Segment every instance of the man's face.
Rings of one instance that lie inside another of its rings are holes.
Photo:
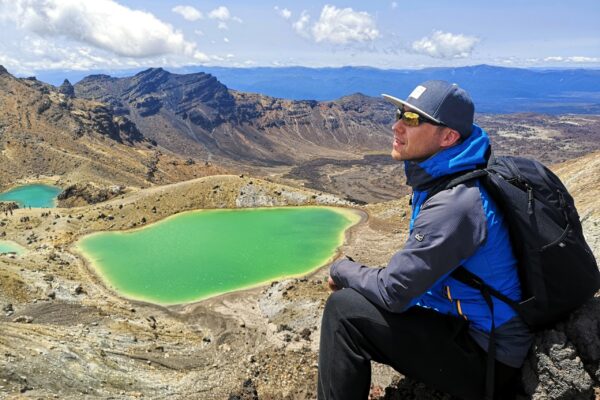
[[[426,159],[443,149],[443,127],[438,126],[428,123],[422,122],[417,126],[413,127],[408,125],[400,118],[393,126],[394,140],[391,154],[392,158],[398,161],[421,161]]]

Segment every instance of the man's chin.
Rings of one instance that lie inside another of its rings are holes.
[[[403,159],[401,153],[399,152],[394,149],[392,149],[391,156],[394,160],[398,161],[402,161]]]

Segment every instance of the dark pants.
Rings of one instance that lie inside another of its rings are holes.
[[[370,387],[371,373],[370,360],[389,365],[402,374],[422,382],[432,387],[461,398],[479,400],[484,398],[486,362],[487,355],[468,334],[468,323],[464,320],[419,307],[413,307],[402,313],[392,313],[376,306],[353,289],[343,289],[332,294],[326,304],[322,322],[319,362],[318,399],[367,399]],[[496,398],[508,399],[514,397],[513,389],[518,370],[496,362]]]

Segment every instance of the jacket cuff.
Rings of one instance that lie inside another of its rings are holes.
[[[334,282],[339,288],[348,287],[347,276],[344,272],[348,273],[351,269],[356,268],[361,266],[350,257],[345,255],[345,258],[334,262],[330,268],[330,275]]]

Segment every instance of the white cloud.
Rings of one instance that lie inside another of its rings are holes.
[[[274,7],[274,8],[278,13],[280,16],[287,20],[288,19],[290,19],[292,15],[292,13],[289,9],[285,8],[281,9],[277,6]]]
[[[412,44],[412,49],[417,53],[424,54],[436,58],[450,59],[455,58],[465,58],[470,56],[475,46],[480,40],[475,37],[458,34],[447,33],[440,31],[436,31],[431,36],[422,38]]]
[[[179,14],[185,19],[189,21],[195,21],[203,18],[203,16],[201,12],[195,8],[191,6],[187,6],[179,5],[172,8],[172,11],[178,14]]]
[[[210,19],[214,19],[219,21],[217,27],[222,30],[227,30],[229,25],[225,22],[231,20],[239,23],[243,22],[241,18],[234,16],[232,16],[228,8],[224,6],[219,7],[209,12],[208,16]]]
[[[600,62],[600,57],[575,56],[570,56],[566,57],[560,56],[551,56],[543,59],[543,61],[548,62],[553,62],[576,63],[596,63]]]
[[[398,7],[398,3],[396,1],[392,1],[391,3],[391,7],[392,9],[396,9]]]
[[[12,43],[12,48],[5,48],[0,51],[0,64],[6,66],[12,72],[22,75],[35,75],[37,70],[63,69],[70,70],[88,70],[97,68],[101,66],[108,69],[137,67],[141,66],[138,59],[128,59],[118,58],[107,52],[83,45],[69,45],[59,44],[41,37],[25,35],[23,38]],[[10,57],[9,53],[17,54],[17,57]]]
[[[310,21],[310,16],[307,12],[306,10],[303,10],[298,20],[292,24],[293,29],[300,35],[305,37],[309,37],[310,36],[308,31],[307,30],[308,25]]]
[[[223,40],[225,43],[229,43],[230,40],[226,37],[224,37]]]
[[[38,70],[66,69],[71,70],[116,69],[145,67],[151,65],[159,65],[167,67],[177,67],[214,61],[212,57],[198,50],[196,44],[185,40],[182,34],[149,13],[133,10],[118,4],[113,0],[82,1],[68,0],[0,0],[0,22],[4,23],[4,28],[12,30],[12,40],[0,42],[0,62],[19,74],[34,74]]]
[[[356,12],[351,8],[338,9],[334,6],[326,5],[322,10],[319,21],[313,26],[312,31],[315,41],[318,42],[325,41],[337,44],[344,44],[350,42],[361,42],[373,40],[380,36],[372,17],[367,12]]]
[[[213,19],[217,19],[223,21],[225,21],[231,18],[231,15],[227,7],[223,6],[221,6],[213,10],[208,14],[209,18]]]
[[[167,54],[179,54],[202,60],[203,54],[198,52],[194,43],[186,41],[182,33],[174,30],[172,26],[163,22],[150,13],[131,9],[123,6],[111,0],[80,1],[74,0],[16,0],[9,2],[3,1],[3,6],[9,9],[7,14],[20,29],[34,33],[44,38],[63,38],[111,52],[117,55],[128,57],[149,57]]]
[[[374,20],[369,14],[365,12],[355,11],[351,8],[339,8],[329,5],[325,5],[322,10],[319,20],[311,27],[310,32],[306,32],[310,17],[304,10],[299,20],[293,24],[293,28],[300,34],[306,36],[310,33],[312,37],[317,43],[322,42],[328,42],[334,44],[346,44],[352,42],[361,42],[372,41],[379,37],[379,33]]]

